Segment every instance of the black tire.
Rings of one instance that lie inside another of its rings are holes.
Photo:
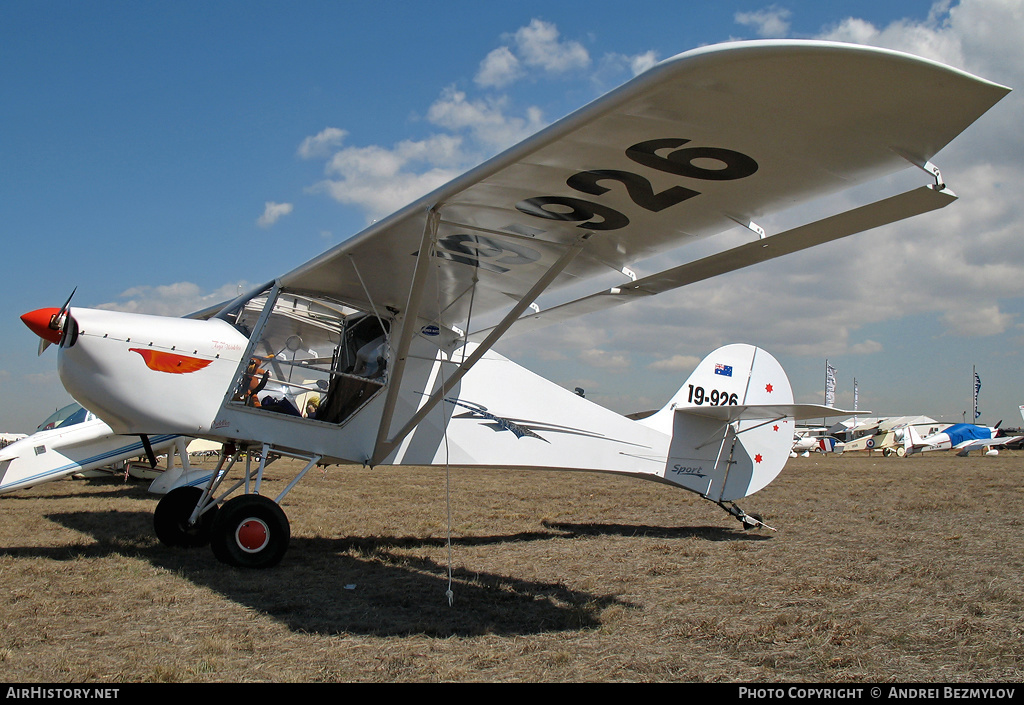
[[[259,495],[248,494],[232,498],[221,506],[212,527],[211,548],[217,559],[230,565],[246,568],[269,568],[278,564],[287,550],[290,539],[290,527],[286,515],[274,501]]]
[[[217,512],[216,508],[210,510],[201,515],[195,525],[189,525],[189,519],[204,491],[196,487],[185,486],[173,489],[160,500],[154,512],[154,529],[159,540],[167,546],[188,548],[206,545],[210,540],[212,526]]]

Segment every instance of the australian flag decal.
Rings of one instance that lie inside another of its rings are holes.
[[[720,363],[715,365],[714,374],[731,377],[733,369],[732,366],[721,364]]]

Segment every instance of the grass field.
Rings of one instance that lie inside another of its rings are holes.
[[[581,473],[482,471],[428,468],[370,469],[337,466],[311,472],[283,502],[292,525],[292,543],[280,567],[258,572],[227,568],[206,549],[167,549],[153,537],[152,512],[158,498],[137,482],[64,480],[0,498],[0,574],[3,588],[0,671],[7,682],[477,681],[1024,682],[1024,452],[1003,452],[999,457],[958,458],[945,453],[905,459],[856,454],[792,459],[777,482],[739,504],[779,530],[746,531],[716,506],[682,490],[632,479]],[[287,460],[270,466],[270,497],[292,476]]]

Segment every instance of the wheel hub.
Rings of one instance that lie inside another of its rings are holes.
[[[240,523],[236,532],[236,541],[239,547],[246,552],[253,553],[260,551],[269,543],[270,535],[269,528],[266,523],[259,519],[253,517],[245,520]]]

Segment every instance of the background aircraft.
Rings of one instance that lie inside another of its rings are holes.
[[[907,455],[938,450],[954,450],[958,456],[966,456],[973,450],[983,450],[987,453],[996,452],[997,447],[1020,441],[1022,436],[1007,436],[999,431],[998,426],[993,427],[971,424],[954,424],[941,431],[922,438],[912,426],[908,427],[905,442]]]
[[[0,433],[0,448],[5,447],[14,442],[27,437],[27,434],[21,433]]]
[[[144,476],[154,478],[149,490],[162,495],[178,486],[202,484],[210,479],[211,471],[192,468],[189,462],[189,452],[208,452],[220,445],[175,435],[148,437],[153,455],[153,463],[147,457],[147,451],[140,437],[115,434],[107,424],[75,402],[60,409],[39,425],[40,430],[0,449],[0,495],[74,475],[94,471],[135,473],[130,464],[137,459],[145,459],[148,471]],[[165,454],[165,463],[161,469],[155,463],[158,454]]]
[[[902,416],[898,417],[878,419],[870,424],[854,428],[852,432],[858,435],[855,439],[846,442],[843,452],[866,451],[879,451],[886,456],[895,454],[901,457],[906,454],[905,436],[907,427],[914,426],[919,435],[926,436],[938,432],[948,425],[923,416]]]
[[[753,345],[729,345],[710,353],[663,409],[639,421],[624,418],[525,370],[492,349],[503,336],[616,306],[949,205],[956,197],[929,159],[1003,96],[1007,89],[944,66],[895,52],[836,43],[781,41],[706,46],[668,60],[279,278],[224,304],[182,320],[84,308],[39,309],[23,318],[40,337],[58,344],[58,368],[65,388],[121,434],[189,434],[258,449],[261,464],[227,486],[224,473],[204,488],[178,488],[160,501],[154,520],[162,541],[187,545],[209,542],[217,558],[237,566],[268,567],[282,559],[291,533],[279,502],[310,468],[325,463],[534,467],[621,473],[684,487],[723,507],[748,527],[763,524],[734,505],[773,480],[791,453],[794,419],[833,416],[833,408],[794,404],[786,375],[772,356]],[[755,222],[764,215],[901,170],[910,163],[924,170],[930,183],[772,236]],[[634,276],[636,261],[654,261],[692,241],[729,230],[739,224],[751,232],[750,242],[649,275]],[[277,499],[259,495],[265,461],[274,454],[302,458],[306,464]],[[618,284],[545,309],[532,308],[540,294],[613,275]]]
[[[795,432],[791,457],[802,456],[807,457],[811,451],[824,453],[833,452],[842,452],[844,447],[843,442],[828,433],[829,429],[822,427],[815,428],[800,428]]]
[[[75,402],[63,408],[40,425],[43,429],[0,450],[0,493],[6,493],[62,478],[77,473],[103,468],[113,468],[129,460],[145,455],[146,451],[141,437],[116,435],[107,424]],[[178,435],[159,435],[149,439],[154,452],[165,452],[172,448]]]

